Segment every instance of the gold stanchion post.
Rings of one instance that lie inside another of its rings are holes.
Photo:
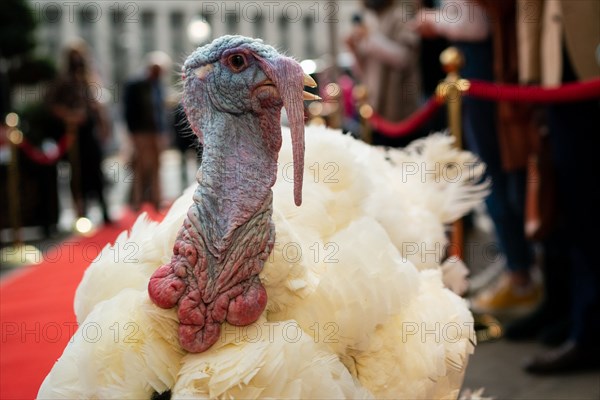
[[[450,132],[455,140],[455,146],[460,149],[462,146],[462,92],[467,89],[469,84],[467,80],[461,79],[459,72],[464,64],[464,59],[460,51],[456,47],[451,47],[440,53],[440,61],[447,75],[445,80],[437,87],[438,96],[442,96],[446,101],[448,112],[448,121]],[[462,220],[458,220],[453,224],[451,232],[451,241],[449,249],[449,256],[455,256],[461,259],[464,257],[464,229]]]
[[[443,96],[446,100],[448,111],[448,123],[451,135],[455,138],[455,146],[462,150],[462,94],[469,88],[470,82],[461,78],[459,72],[464,64],[464,59],[460,51],[456,47],[451,47],[440,53],[440,61],[447,75],[446,79],[437,87],[438,95]],[[485,342],[499,339],[502,335],[502,328],[500,323],[496,318],[491,315],[474,313],[474,326],[478,342]],[[454,256],[464,260],[464,227],[463,222],[460,218],[452,227],[448,257]]]
[[[19,174],[19,153],[18,148],[24,139],[22,131],[18,129],[19,119],[17,113],[10,113],[5,117],[6,126],[8,127],[7,136],[10,144],[11,156],[10,163],[8,167],[8,201],[12,233],[12,246],[5,247],[0,252],[0,260],[10,266],[18,266],[37,263],[41,262],[41,252],[34,246],[24,244],[21,235],[21,208],[19,184],[20,179]]]
[[[341,88],[338,83],[333,82],[326,85],[325,90],[327,95],[328,102],[324,105],[324,112],[327,114],[328,126],[334,129],[341,129],[343,124],[343,116],[342,97]]]
[[[370,126],[368,120],[373,114],[373,110],[371,106],[367,103],[368,91],[365,85],[361,85],[356,86],[353,90],[353,96],[357,104],[360,118],[360,138],[367,143],[372,144],[372,131]]]
[[[9,203],[9,208],[12,232],[13,246],[18,247],[22,244],[21,231],[21,218],[19,186],[18,148],[23,139],[22,132],[14,126],[10,126],[8,132],[8,137],[10,144],[11,156],[10,163],[8,167]]]

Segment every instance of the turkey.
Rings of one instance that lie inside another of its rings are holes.
[[[304,85],[314,86],[295,60],[282,55],[260,40],[238,36],[224,36],[196,50],[184,63],[184,104],[190,125],[205,147],[196,187],[191,187],[176,201],[160,224],[141,216],[129,232],[123,232],[112,245],[107,246],[86,271],[74,298],[79,328],[39,389],[38,398],[151,398],[159,394],[173,398],[457,398],[474,340],[473,320],[464,300],[443,286],[441,264],[445,241],[444,226],[481,202],[489,186],[480,179],[484,169],[470,153],[452,149],[452,139],[437,133],[402,150],[380,150],[338,132],[319,127],[304,127]],[[447,167],[469,166],[469,171],[452,180],[440,178],[440,173]],[[114,249],[134,244],[137,252],[114,260]],[[406,174],[406,165],[427,167],[428,174]],[[280,111],[286,109],[290,128],[280,127]],[[103,333],[89,341],[88,329]]]

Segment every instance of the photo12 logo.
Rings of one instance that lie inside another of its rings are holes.
[[[406,343],[411,340],[417,340],[423,343],[427,342],[440,343],[456,343],[462,340],[468,340],[475,337],[474,330],[474,325],[471,321],[460,324],[456,322],[452,322],[443,324],[437,322],[433,324],[429,324],[425,322],[418,323],[414,322],[402,322],[401,337],[402,343]]]
[[[39,322],[2,322],[0,326],[0,342],[4,344],[17,341],[23,343],[54,343],[81,340],[88,343],[97,343],[104,338],[117,343],[123,343],[127,344],[138,343],[137,337],[139,330],[139,326],[134,322],[115,322],[108,326],[104,326],[94,322],[87,322],[79,326],[76,322],[47,322],[43,323]]]
[[[251,23],[256,23],[260,21],[266,21],[270,23],[275,23],[280,17],[290,23],[295,23],[303,20],[310,19],[314,22],[335,23],[339,22],[337,16],[339,9],[337,2],[329,1],[325,2],[319,1],[303,1],[299,2],[287,1],[280,2],[276,1],[267,1],[257,2],[253,1],[235,2],[226,1],[216,2],[206,1],[202,3],[201,13],[204,18],[222,23],[226,23],[228,19],[233,18],[237,24],[242,20]]]
[[[282,340],[288,343],[298,343],[303,337],[307,337],[316,343],[338,343],[339,326],[333,322],[328,322],[321,324],[316,321],[305,330],[294,321],[265,321],[261,323],[255,323],[247,326],[237,327],[232,325],[226,324],[222,327],[221,341],[229,343],[240,343],[244,342],[251,343],[264,342],[273,343],[277,341]]]
[[[78,19],[86,23],[97,23],[109,13],[114,23],[140,23],[140,2],[121,2],[67,1],[38,1],[32,3],[32,5],[36,22],[50,24],[62,22],[71,23],[75,23]]]

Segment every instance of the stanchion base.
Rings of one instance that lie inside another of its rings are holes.
[[[12,268],[19,267],[26,265],[31,265],[40,263],[43,258],[42,253],[39,249],[32,245],[24,244],[20,244],[22,245],[10,246],[0,249],[0,262],[4,265]]]

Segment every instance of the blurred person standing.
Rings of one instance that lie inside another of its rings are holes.
[[[364,16],[355,18],[352,32],[346,39],[346,43],[356,59],[356,76],[367,87],[369,103],[380,116],[389,121],[397,122],[406,118],[418,109],[421,92],[419,60],[419,35],[407,27],[407,23],[414,13],[416,1],[408,0],[363,0]],[[374,130],[373,135],[373,145],[404,146],[420,135],[414,134],[404,138],[392,139]]]
[[[524,366],[527,372],[542,374],[551,374],[595,367],[600,368],[600,265],[598,259],[598,230],[600,226],[600,187],[597,175],[597,162],[600,137],[597,133],[600,125],[600,103],[598,99],[594,100],[550,105],[547,111],[547,124],[552,154],[552,160],[556,168],[558,207],[564,220],[558,222],[558,238],[555,242],[556,251],[561,252],[568,258],[568,265],[553,265],[558,272],[567,270],[570,274],[571,291],[551,294],[571,305],[568,339],[558,348],[529,359]],[[596,0],[518,0],[517,26],[518,30],[519,76],[522,84],[540,84],[546,87],[555,87],[564,83],[582,81],[600,77],[600,2]]]
[[[74,134],[75,141],[70,151],[71,170],[71,185],[77,216],[84,217],[87,211],[87,203],[90,198],[96,198],[100,205],[105,223],[111,222],[106,201],[104,195],[104,178],[101,167],[102,157],[102,144],[108,140],[110,133],[110,129],[103,106],[99,102],[98,89],[102,88],[98,78],[92,71],[88,57],[87,45],[82,40],[72,43],[65,51],[64,70],[51,86],[46,99],[48,107],[52,115],[56,118],[58,134]]]
[[[487,166],[487,174],[492,180],[491,192],[485,202],[494,226],[500,249],[506,258],[506,270],[495,286],[477,296],[472,303],[475,311],[496,312],[534,306],[541,300],[541,287],[532,279],[531,268],[533,260],[532,249],[525,236],[525,203],[526,169],[528,151],[527,130],[520,132],[521,126],[505,120],[509,110],[505,107],[499,109],[495,102],[467,97],[463,99],[463,132],[467,148],[477,154]],[[465,64],[460,72],[463,78],[490,81],[506,81],[511,70],[505,66],[512,61],[509,54],[502,60],[499,56],[505,53],[500,47],[508,45],[500,41],[502,33],[494,29],[497,42],[493,42],[491,22],[501,25],[500,10],[504,5],[495,4],[490,13],[479,2],[471,0],[442,0],[440,9],[421,9],[414,21],[416,30],[424,37],[445,37],[464,54]],[[491,19],[490,14],[497,18]]]
[[[132,208],[137,211],[145,201],[151,203],[158,212],[160,208],[161,198],[161,189],[159,176],[160,164],[160,155],[163,139],[168,127],[164,91],[162,86],[161,77],[170,66],[170,58],[165,54],[159,51],[150,53],[146,57],[146,67],[144,75],[140,78],[131,80],[126,84],[124,96],[124,105],[125,117],[130,134],[134,150],[132,163],[133,169],[133,184],[131,198]]]
[[[521,102],[497,101],[498,122],[497,126],[502,166],[505,171],[515,171],[525,168],[527,172],[526,193],[526,234],[528,239],[539,242],[542,253],[540,260],[542,273],[544,294],[541,302],[532,313],[508,322],[505,326],[504,337],[511,340],[536,339],[546,345],[555,346],[566,340],[568,329],[568,317],[570,310],[569,259],[561,247],[561,234],[555,228],[557,210],[555,200],[555,184],[554,169],[549,152],[547,132],[539,123],[543,120],[543,108],[538,106]],[[517,32],[517,1],[476,0],[489,12],[493,39],[494,67],[495,82],[511,84],[519,84],[519,62]]]

